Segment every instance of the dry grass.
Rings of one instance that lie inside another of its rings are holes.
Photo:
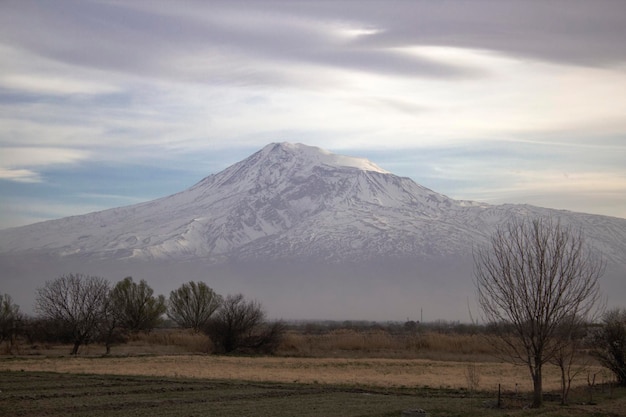
[[[139,350],[143,348],[148,354],[163,353],[212,353],[213,349],[212,343],[209,337],[204,334],[194,332],[190,330],[180,330],[158,330],[148,333],[140,333],[132,336],[127,344],[116,347],[115,351],[127,349],[129,353]],[[164,352],[169,350],[171,352]]]
[[[323,334],[310,335],[299,332],[291,332],[287,333],[278,353],[287,356],[320,357],[376,357],[399,358],[417,358],[439,360],[484,360],[493,359],[496,353],[493,347],[494,343],[483,335],[446,334],[433,332],[420,334],[392,334],[384,330],[360,331],[349,329],[340,329]]]
[[[203,355],[171,355],[167,356],[93,357],[74,357],[6,359],[0,361],[0,370],[49,371],[67,373],[75,373],[160,376],[259,381],[362,385],[390,387],[467,388],[467,362],[437,361],[418,359],[393,359],[371,358],[352,359],[340,358],[227,357]],[[481,390],[496,390],[499,383],[504,390],[513,391],[517,385],[520,391],[531,390],[530,379],[525,368],[504,363],[483,362],[472,364],[475,378],[479,378]],[[559,375],[557,367],[547,366],[544,371],[544,389],[551,390],[559,389]],[[586,385],[586,376],[581,375],[573,384]],[[597,368],[593,372],[602,372]]]

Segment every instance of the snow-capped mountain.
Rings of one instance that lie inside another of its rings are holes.
[[[434,227],[433,220],[445,220],[451,210],[460,212],[479,205],[457,202],[418,185],[410,179],[397,177],[366,160],[331,154],[320,149],[298,144],[281,143],[269,145],[253,155],[219,173],[208,177],[189,189],[174,195],[146,203],[51,221],[2,232],[0,251],[42,250],[60,256],[81,255],[100,258],[134,258],[145,259],[202,257],[217,261],[245,258],[283,258],[297,256],[311,256],[338,260],[347,256],[360,258],[376,254],[401,254],[461,250],[469,243],[469,237],[454,233],[455,224],[444,222]],[[435,238],[435,234],[446,234],[445,242]],[[465,241],[449,245],[458,238]]]
[[[350,282],[365,285],[379,278],[366,276],[376,271],[378,277],[391,273],[386,283],[401,292],[413,278],[437,292],[437,275],[441,276],[439,283],[445,286],[464,280],[458,287],[467,290],[472,274],[470,258],[474,245],[485,243],[496,225],[520,216],[550,216],[582,229],[590,245],[603,254],[612,270],[626,271],[626,219],[553,210],[524,205],[490,205],[452,199],[421,186],[410,179],[396,176],[365,159],[332,154],[321,149],[300,144],[276,143],[267,146],[251,156],[177,194],[149,202],[0,231],[0,267],[16,276],[40,273],[32,265],[34,259],[44,259],[60,271],[69,267],[94,269],[106,274],[119,268],[119,274],[128,275],[123,268],[138,275],[151,269],[150,276],[157,276],[168,270],[170,275],[159,278],[168,291],[191,279],[203,279],[206,271],[220,271],[221,277],[242,290],[264,281],[259,275],[265,274],[284,287],[304,280],[333,285]],[[182,276],[173,284],[171,275]]]

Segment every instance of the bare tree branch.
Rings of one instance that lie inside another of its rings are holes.
[[[474,254],[474,274],[479,304],[484,322],[501,327],[499,332],[506,354],[512,361],[524,363],[529,368],[534,386],[534,406],[542,405],[542,366],[558,354],[568,339],[558,337],[558,332],[565,328],[574,327],[577,320],[586,321],[593,316],[600,299],[598,279],[603,275],[605,264],[601,257],[586,247],[581,233],[550,219],[537,219],[521,221],[514,221],[504,227],[498,228],[492,237],[490,246],[477,249]]]

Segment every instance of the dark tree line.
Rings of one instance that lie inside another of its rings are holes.
[[[107,354],[113,345],[126,342],[130,335],[141,332],[149,332],[162,323],[165,315],[182,328],[186,328],[209,335],[215,347],[216,353],[245,352],[272,353],[278,345],[284,331],[282,323],[268,323],[262,305],[256,301],[247,301],[241,293],[224,298],[202,282],[188,282],[170,293],[169,300],[162,295],[156,296],[146,281],[134,282],[132,277],[125,278],[112,287],[105,278],[80,274],[68,274],[47,282],[37,290],[35,307],[38,317],[23,327],[24,319],[8,295],[0,295],[0,343],[6,342],[11,350],[22,327],[22,335],[30,340],[37,338],[47,341],[54,340],[72,344],[71,354],[78,354],[80,347],[87,344],[98,342],[105,344]]]

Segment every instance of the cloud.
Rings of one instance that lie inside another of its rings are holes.
[[[41,182],[41,178],[39,174],[31,170],[23,169],[13,169],[0,167],[0,180],[6,180],[18,182],[28,183],[32,183]]]
[[[5,147],[0,157],[0,165],[5,166],[39,166],[53,164],[62,164],[75,163],[88,157],[89,152],[73,149],[51,148],[39,147]]]
[[[608,70],[597,66],[624,60],[623,48],[607,48],[605,59],[596,61],[596,68],[566,66],[581,57],[558,58],[559,42],[610,43],[614,36],[584,27],[582,19],[615,21],[614,15],[577,3],[550,26],[536,23],[554,20],[555,8],[514,1],[498,3],[477,1],[471,3],[393,2],[382,8],[378,2],[359,4],[339,1],[328,4],[277,2],[268,7],[262,3],[204,2],[189,1],[173,7],[171,2],[86,1],[80,6],[61,0],[52,7],[35,7],[25,0],[6,9],[4,33],[13,46],[29,53],[16,61],[28,63],[32,55],[42,72],[20,70],[7,75],[14,86],[41,91],[79,91],[95,95],[124,91],[125,113],[105,105],[91,110],[80,107],[83,103],[68,103],[72,110],[60,109],[63,118],[76,113],[74,124],[108,127],[105,132],[82,136],[120,142],[171,143],[193,146],[218,138],[246,137],[259,131],[290,131],[316,129],[323,124],[342,132],[352,123],[351,136],[386,131],[384,139],[405,147],[421,140],[426,143],[515,132],[570,128],[623,121],[618,109],[623,108],[626,94],[612,94],[612,106],[604,106],[608,92],[626,84],[624,72],[609,65]],[[357,127],[353,120],[368,121],[370,126]],[[80,77],[74,79],[61,75],[69,70]],[[555,60],[543,48],[555,49]],[[257,97],[262,97],[263,105],[254,105]],[[378,124],[370,114],[377,109]]]
[[[323,19],[347,19],[353,21],[366,22],[372,27],[383,29],[380,33],[362,40],[368,47],[410,46],[414,45],[445,46],[467,49],[489,50],[506,55],[560,64],[592,67],[619,66],[626,62],[626,52],[623,47],[623,40],[626,36],[626,4],[618,0],[597,1],[592,3],[582,0],[560,0],[528,3],[524,0],[491,1],[486,0],[433,2],[428,0],[407,2],[401,0],[385,2],[384,8],[379,2],[356,2],[346,0],[330,3],[325,2],[282,3],[287,9]]]
[[[600,166],[611,165],[606,171],[622,179],[626,122],[622,109],[626,107],[626,5],[622,2],[551,1],[529,5],[528,1],[396,1],[248,2],[183,0],[179,2],[102,0],[39,2],[24,0],[3,3],[0,7],[0,142],[0,178],[28,186],[46,181],[51,169],[60,172],[89,164],[136,169],[178,166],[185,175],[205,176],[241,159],[267,143],[282,140],[302,142],[349,154],[374,156],[370,159],[391,171],[425,181],[431,188],[462,198],[475,198],[479,184],[505,192],[507,187],[526,194],[510,170],[545,172],[548,165],[556,172],[601,172]]]
[[[187,1],[184,7],[167,2],[134,2],[130,4],[115,2],[85,2],[78,8],[74,3],[61,0],[52,7],[34,6],[26,1],[6,10],[0,21],[6,39],[33,54],[78,67],[105,69],[134,75],[181,79],[189,82],[280,85],[294,80],[287,67],[300,66],[309,68],[326,67],[408,77],[464,77],[477,75],[473,69],[420,57],[399,54],[387,47],[369,46],[362,39],[379,36],[379,31],[357,22],[347,24],[335,18],[318,19],[290,10],[280,4],[272,11],[262,4],[250,3],[245,8],[229,2],[196,3]],[[264,63],[272,63],[273,71],[263,71]],[[184,66],[179,63],[194,61],[195,65]],[[45,33],[55,33],[54,37],[46,37]]]
[[[116,88],[92,82],[52,76],[43,74],[4,74],[0,76],[0,87],[38,94],[55,94],[59,95],[76,94],[104,94],[118,92]]]
[[[67,164],[73,164],[86,159],[90,153],[72,149],[32,147],[5,147],[0,155],[0,180],[5,180],[26,183],[35,183],[43,181],[41,175],[36,169],[41,169],[52,165]]]
[[[295,78],[289,67],[324,68],[391,76],[460,79],[483,76],[482,72],[461,62],[435,59],[424,55],[399,54],[398,49],[415,47],[447,47],[461,49],[492,51],[507,56],[562,64],[598,67],[619,65],[626,62],[623,41],[626,36],[625,3],[610,1],[600,2],[558,1],[528,5],[526,1],[416,2],[390,1],[385,3],[344,1],[328,2],[265,2],[187,1],[174,4],[167,1],[84,1],[78,8],[75,2],[60,0],[53,5],[36,3],[25,0],[4,8],[0,22],[0,33],[5,41],[36,55],[77,67],[122,72],[142,77],[185,80],[189,82],[271,85],[288,85],[299,80],[306,84],[306,77]]]

